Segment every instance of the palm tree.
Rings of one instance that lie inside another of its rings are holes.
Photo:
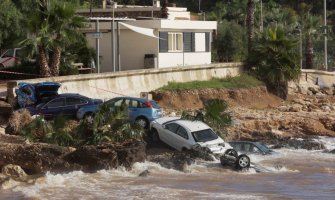
[[[308,69],[312,69],[313,67],[314,52],[313,41],[318,35],[317,28],[319,25],[320,24],[319,17],[308,14],[305,19],[304,18],[302,22],[303,26],[303,30],[302,30],[304,34],[306,44],[305,49],[305,56],[306,68]]]
[[[298,43],[296,40],[287,37],[284,30],[283,26],[278,26],[274,28],[269,28],[265,30],[261,34],[258,39],[255,43],[253,48],[251,52],[248,56],[247,63],[249,66],[253,67],[253,73],[260,79],[264,81],[267,85],[269,91],[284,99],[288,98],[287,97],[288,91],[288,81],[294,80],[298,78],[300,74],[299,57],[296,47]]]
[[[248,0],[247,7],[247,13],[246,24],[247,28],[248,46],[248,52],[249,54],[252,48],[252,42],[254,35],[253,29],[254,23],[254,10],[255,5],[254,0]]]
[[[163,0],[162,4],[161,13],[161,18],[167,19],[169,14],[168,13],[168,7],[167,9],[168,4],[168,0]]]
[[[54,35],[55,39],[53,43],[53,52],[50,64],[51,74],[53,76],[59,76],[59,68],[61,56],[62,49],[67,45],[72,42],[78,40],[84,40],[84,36],[78,30],[79,28],[83,28],[86,22],[85,18],[75,15],[76,10],[74,4],[64,2],[60,2],[53,4],[53,8],[51,8],[49,18],[49,24],[53,31],[52,35]]]
[[[83,39],[83,37],[77,30],[77,29],[85,26],[85,19],[75,15],[75,9],[74,5],[63,0],[39,0],[39,9],[27,19],[27,27],[31,37],[22,42],[24,46],[37,47],[38,62],[40,67],[40,74],[47,77],[52,76],[59,76],[59,68],[61,57],[61,51],[70,41],[73,42],[77,39]]]

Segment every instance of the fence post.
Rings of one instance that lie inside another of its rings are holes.
[[[17,87],[17,81],[10,81],[8,82],[7,83],[7,102],[13,106],[16,104],[15,95],[15,87]]]

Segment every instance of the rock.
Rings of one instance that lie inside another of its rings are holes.
[[[16,165],[9,164],[9,165],[4,166],[2,169],[2,174],[15,178],[20,178],[25,177],[28,175],[25,172],[20,166]]]
[[[98,170],[115,168],[119,166],[123,166],[129,169],[135,162],[143,162],[146,158],[146,144],[143,142],[135,140],[121,145],[109,144],[109,143],[96,146],[91,145],[83,146],[79,148],[75,151],[65,156],[64,160],[65,160],[71,165],[76,166],[76,168],[85,172],[95,172]]]
[[[329,87],[323,87],[322,89],[321,87],[321,92],[324,94],[329,95],[333,95],[333,89]]]
[[[117,158],[120,166],[123,166],[129,169],[136,162],[144,162],[146,159],[146,143],[142,141],[138,141],[134,140],[127,143],[122,144],[122,146],[118,146],[115,150],[117,153]]]
[[[299,104],[296,104],[292,105],[289,109],[290,112],[298,112],[302,111],[303,106]]]
[[[85,172],[96,172],[97,170],[106,169],[116,168],[118,165],[117,154],[115,150],[115,147],[111,145],[98,145],[100,146],[86,145],[88,146],[83,146],[79,148],[75,151],[67,155],[66,155],[64,159],[69,163],[72,164],[76,164],[79,168],[79,170],[81,170]]]
[[[299,149],[316,150],[321,150],[325,149],[325,146],[321,143],[316,141],[305,139],[306,140],[298,139],[291,139],[287,140],[279,140],[277,144],[272,147],[273,148],[275,149],[280,148],[290,148]]]
[[[145,170],[139,174],[139,177],[147,177],[150,173],[148,169]]]
[[[313,95],[314,93],[314,95],[318,93],[319,92],[319,88],[313,87],[308,87],[308,90],[312,92]]]

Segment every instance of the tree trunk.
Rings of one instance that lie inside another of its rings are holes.
[[[53,49],[52,60],[51,58],[51,63],[50,68],[52,77],[53,76],[59,76],[59,68],[61,56],[61,49],[60,47],[56,47]]]
[[[50,69],[48,63],[47,57],[45,49],[41,44],[39,47],[38,45],[38,52],[39,52],[38,56],[38,60],[40,68],[40,75],[47,77],[50,77],[51,76]]]
[[[252,49],[252,44],[254,35],[253,31],[254,21],[254,0],[248,0],[247,9],[247,16],[246,23],[247,27],[248,45],[248,52],[249,54]]]
[[[162,4],[161,13],[161,18],[166,19],[168,18],[168,7],[167,9],[168,4],[168,0],[163,0]]]
[[[306,69],[312,69],[313,67],[313,61],[314,53],[312,41],[311,37],[308,37],[306,43],[306,51],[305,55],[306,63]]]

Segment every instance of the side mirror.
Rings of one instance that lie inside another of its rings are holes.
[[[162,125],[162,128],[165,129],[166,129],[166,125]]]

